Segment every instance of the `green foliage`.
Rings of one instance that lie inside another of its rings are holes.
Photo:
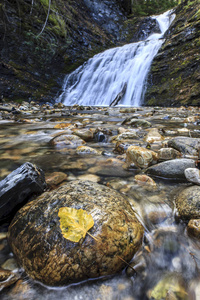
[[[179,4],[179,0],[138,0],[134,0],[133,3],[132,10],[134,15],[139,16],[146,16],[160,13],[172,8]]]

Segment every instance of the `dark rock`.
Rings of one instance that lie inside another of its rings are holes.
[[[178,179],[178,180],[182,179],[186,180],[184,172],[186,168],[195,168],[195,161],[191,159],[174,159],[172,160],[166,161],[152,166],[147,169],[146,172],[148,174],[164,178],[169,178]]]
[[[57,286],[79,281],[90,278],[94,278],[105,275],[114,274],[126,266],[122,259],[128,262],[141,245],[143,234],[143,227],[137,219],[128,201],[114,190],[90,181],[73,181],[63,186],[52,192],[46,192],[35,200],[26,204],[17,214],[10,225],[8,233],[8,239],[12,249],[19,263],[25,270],[29,276],[46,284]],[[70,241],[63,237],[60,226],[60,220],[58,216],[58,212],[61,207],[71,207],[77,209],[84,209],[89,214],[91,214],[94,221],[94,225],[89,231],[95,239],[88,234],[77,243]]]
[[[108,140],[107,136],[102,132],[100,131],[96,133],[95,132],[94,137],[96,142],[107,142],[107,138]]]
[[[147,18],[142,19],[138,26],[138,30],[136,34],[135,34],[131,40],[131,42],[136,42],[144,40],[149,36],[154,33],[160,33],[160,29],[158,24],[156,20],[150,17],[145,17]]]
[[[15,170],[11,173],[4,179],[0,183],[0,222],[4,220],[12,217],[21,206],[27,202],[30,197],[34,194],[39,194],[43,192],[46,186],[45,178],[43,171],[39,168],[32,164],[27,162]]]

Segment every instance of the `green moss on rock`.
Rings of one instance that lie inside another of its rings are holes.
[[[200,89],[200,63],[199,65],[200,57],[199,51],[200,29],[200,2],[197,0],[192,1],[186,1],[177,7],[176,12],[176,17],[169,31],[165,42],[153,62],[147,83],[147,91],[145,97],[145,104],[150,105],[157,105],[164,106],[172,105],[176,106],[185,105],[200,105],[200,93],[198,92]],[[161,93],[163,97],[159,97]]]

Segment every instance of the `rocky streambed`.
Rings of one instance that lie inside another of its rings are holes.
[[[37,105],[33,103],[23,102],[20,106],[13,103],[0,105],[0,186],[1,219],[0,234],[0,279],[1,299],[53,299],[57,297],[64,299],[124,299],[198,299],[200,287],[199,281],[200,255],[200,177],[199,171],[200,129],[200,112],[198,107],[162,108],[141,107],[137,108],[119,107],[87,107],[79,106],[67,107],[60,103],[53,105]],[[59,224],[58,209],[64,206],[85,210],[93,216],[94,225],[88,232],[92,234],[96,240],[87,235],[77,243],[65,240],[62,235]]]

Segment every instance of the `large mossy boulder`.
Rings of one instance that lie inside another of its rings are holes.
[[[88,181],[73,181],[51,192],[46,192],[34,201],[27,204],[19,211],[13,220],[9,228],[8,238],[12,249],[19,263],[25,270],[30,277],[45,284],[53,286],[65,285],[71,282],[76,282],[87,279],[116,273],[127,265],[123,261],[129,262],[141,244],[143,235],[143,227],[137,219],[128,201],[121,196],[118,192],[102,185]],[[92,216],[95,225],[88,231],[94,238],[87,234],[77,243],[64,238],[60,226],[60,219],[58,214],[60,207],[69,207],[77,209],[82,209]]]

